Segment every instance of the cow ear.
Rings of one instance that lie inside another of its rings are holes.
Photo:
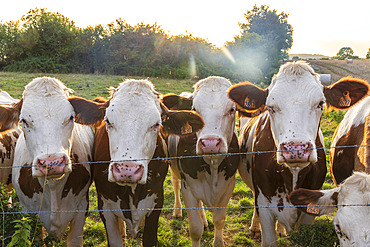
[[[349,77],[344,77],[337,82],[333,84],[328,87],[324,87],[324,92],[328,108],[344,109],[348,109],[369,94],[369,83],[366,81],[361,79]]]
[[[167,94],[162,97],[162,101],[163,103],[168,109],[173,110],[191,110],[192,106],[192,99],[184,97],[174,94]]]
[[[104,119],[105,114],[105,110],[108,106],[109,105],[109,101],[100,97],[93,100],[89,100],[79,97],[72,97],[68,99],[72,106],[73,106],[76,116],[74,121],[80,124],[96,126],[100,126],[102,122]]]
[[[291,203],[296,206],[299,206],[298,209],[312,215],[317,216],[328,214],[334,212],[335,208],[334,205],[337,205],[338,199],[337,199],[340,187],[335,188],[330,190],[320,190],[298,189],[289,194],[288,198]],[[320,205],[325,205],[324,207],[320,207]],[[333,205],[333,207],[327,206],[329,205]]]
[[[248,113],[252,113],[253,117],[259,114],[265,110],[265,104],[268,93],[268,89],[264,90],[260,88],[249,82],[245,82],[231,86],[228,90],[228,97],[238,106],[239,110],[244,111]]]
[[[161,103],[162,113],[162,122],[163,130],[166,134],[181,135],[187,135],[196,133],[204,127],[204,122],[201,116],[197,112],[185,110],[181,111],[176,111],[168,110],[166,106]]]
[[[17,126],[18,125],[20,112],[23,104],[23,98],[18,102],[16,103],[11,106],[0,106],[0,132],[8,130]]]

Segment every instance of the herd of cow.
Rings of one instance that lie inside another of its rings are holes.
[[[252,235],[262,232],[262,246],[277,246],[277,234],[289,232],[298,224],[310,224],[316,216],[338,210],[333,221],[341,246],[370,246],[369,207],[335,205],[370,204],[370,85],[361,79],[346,77],[329,86],[323,86],[314,70],[305,61],[283,64],[266,90],[247,82],[233,85],[223,77],[209,77],[196,83],[192,94],[178,95],[172,94],[162,95],[155,91],[153,84],[147,80],[127,80],[111,91],[110,99],[98,98],[91,100],[69,95],[71,90],[57,79],[46,77],[33,79],[26,87],[20,100],[15,100],[3,91],[0,96],[0,135],[1,166],[10,168],[0,170],[1,183],[14,187],[24,210],[39,212],[39,217],[48,233],[60,237],[70,225],[67,246],[82,246],[83,229],[89,202],[88,193],[90,185],[94,181],[98,196],[98,206],[110,246],[122,246],[126,228],[133,237],[136,233],[144,220],[143,246],[157,245],[158,222],[164,200],[163,183],[170,167],[175,196],[174,217],[182,217],[180,190],[187,210],[192,246],[200,246],[204,227],[208,225],[202,205],[213,207],[214,246],[224,246],[223,231],[226,215],[226,208],[234,190],[236,171],[253,192],[256,206],[250,229]],[[330,190],[321,190],[327,170],[323,136],[320,129],[320,120],[324,106],[348,111],[334,135],[330,154],[331,174],[336,187]],[[238,135],[235,122],[237,110],[241,118],[248,117],[248,121],[240,120],[240,130]]]

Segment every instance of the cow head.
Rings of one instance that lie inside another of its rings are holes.
[[[295,205],[304,206],[311,205],[308,207],[299,207],[307,213],[317,216],[332,213],[337,209],[333,222],[338,237],[340,241],[340,246],[370,246],[370,226],[367,220],[369,216],[369,207],[363,205],[370,205],[370,175],[362,172],[355,172],[352,176],[348,178],[336,188],[328,190],[317,190],[299,189],[292,192],[289,196],[289,200]],[[362,205],[364,206],[335,206],[337,205]],[[318,205],[326,205],[325,207],[321,207]]]
[[[291,167],[305,167],[311,162],[317,162],[317,155],[315,142],[323,109],[325,104],[338,109],[347,109],[367,95],[369,91],[369,86],[367,82],[359,79],[347,77],[328,87],[323,86],[319,81],[319,77],[307,63],[303,62],[294,62],[283,65],[280,69],[278,74],[273,78],[270,86],[266,89],[259,88],[248,82],[235,85],[230,88],[228,94],[231,100],[235,102],[240,110],[246,112],[252,116],[258,115],[266,109],[270,118],[272,135],[277,149],[277,162],[280,164],[286,164]]]
[[[1,129],[6,129],[19,122],[21,125],[25,139],[26,145],[30,154],[33,158],[32,171],[32,176],[37,177],[57,178],[72,171],[72,167],[69,156],[71,149],[72,131],[74,128],[74,121],[75,113],[73,107],[68,100],[70,89],[64,86],[62,82],[54,78],[45,77],[41,78],[37,78],[30,82],[25,88],[21,101],[10,107],[0,107],[1,123]]]
[[[146,80],[127,80],[112,91],[110,100],[106,102],[97,102],[89,101],[79,98],[72,100],[74,105],[80,109],[77,112],[77,122],[90,124],[104,120],[109,139],[110,156],[112,161],[109,165],[108,172],[108,181],[116,183],[120,185],[126,185],[143,184],[147,182],[148,174],[148,166],[156,148],[156,143],[159,132],[162,131],[172,134],[181,135],[190,134],[197,131],[203,127],[203,121],[199,115],[190,111],[170,111],[160,102],[158,93],[154,89],[152,83]]]
[[[197,132],[197,136],[196,153],[199,155],[224,154],[228,153],[228,148],[233,136],[235,129],[235,119],[236,107],[234,103],[227,98],[227,89],[232,85],[227,79],[220,77],[212,76],[199,81],[194,86],[194,91],[192,97],[183,97],[177,96],[179,99],[170,101],[168,99],[165,101],[167,105],[173,109],[178,109],[189,105],[189,101],[192,102],[192,109],[201,115],[205,123],[204,128]],[[212,160],[217,167],[225,156],[205,156],[204,159],[210,166]]]

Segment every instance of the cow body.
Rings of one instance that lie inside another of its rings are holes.
[[[340,246],[347,247],[351,246],[355,247],[370,246],[370,225],[368,221],[370,210],[369,211],[370,197],[370,175],[363,172],[355,172],[345,180],[336,188],[328,190],[314,190],[300,189],[295,191],[289,195],[289,199],[294,205],[305,206],[310,205],[310,207],[300,207],[301,210],[316,216],[333,213],[337,207],[337,210],[333,222],[337,235],[340,241]],[[320,207],[320,205],[325,205],[324,207]]]
[[[337,147],[330,150],[331,170],[331,174],[334,182],[337,186],[348,177],[352,175],[353,171],[362,171],[370,174],[370,106],[370,97],[368,97],[347,111],[342,121],[338,126],[334,134],[332,141],[332,147]],[[347,146],[357,145],[357,147],[347,147]],[[341,146],[345,146],[342,149]]]
[[[0,171],[0,183],[7,186],[9,190],[12,188],[11,183],[11,167],[13,163],[15,146],[19,136],[21,132],[20,128],[17,126],[13,126],[15,127],[6,131],[0,132],[0,155],[1,161],[0,166],[2,167]],[[19,101],[11,97],[8,93],[4,91],[0,91],[0,105],[10,106]],[[10,168],[4,168],[8,166]]]
[[[0,107],[1,127],[6,128],[16,125],[20,122],[23,130],[16,145],[14,157],[14,166],[12,170],[12,182],[20,201],[21,205],[26,211],[39,212],[40,219],[49,234],[54,234],[58,237],[62,236],[69,223],[70,229],[67,242],[68,246],[82,246],[83,227],[85,222],[86,215],[84,211],[88,209],[88,190],[92,180],[90,165],[86,163],[92,160],[93,130],[89,127],[74,123],[75,114],[74,107],[69,100],[70,89],[66,88],[58,79],[44,77],[35,79],[26,86],[21,100],[10,107]],[[83,211],[65,213],[56,211]]]
[[[239,161],[239,155],[225,156],[221,154],[232,153],[239,153],[239,148],[235,131],[235,106],[227,97],[227,88],[231,85],[229,81],[224,78],[218,77],[208,77],[195,84],[195,89],[192,100],[193,109],[197,111],[203,118],[205,122],[205,127],[196,134],[187,136],[174,140],[170,137],[169,151],[170,155],[183,156],[207,155],[204,157],[197,157],[178,159],[172,161],[171,165],[175,194],[178,194],[180,180],[181,182],[181,190],[186,208],[197,208],[205,205],[209,207],[226,207],[231,196],[235,185],[235,175]],[[200,246],[201,237],[205,226],[208,225],[203,209],[197,210],[188,209],[187,211],[189,218],[189,228],[193,246]],[[215,231],[214,246],[223,246],[223,228],[225,223],[226,209],[213,209],[213,222],[215,226]],[[178,195],[175,204],[175,208],[181,207]],[[177,101],[184,102],[184,99]]]
[[[263,152],[245,155],[239,167],[239,172],[243,180],[254,192],[257,210],[254,215],[251,228],[252,232],[258,230],[258,217],[262,227],[262,246],[277,246],[277,239],[274,224],[275,217],[289,232],[296,223],[312,223],[314,218],[306,214],[302,214],[294,208],[283,208],[292,205],[288,198],[288,194],[294,190],[300,188],[319,189],[323,184],[326,172],[325,157],[324,151],[320,148],[324,146],[323,138],[319,126],[323,108],[325,102],[329,105],[338,109],[347,109],[364,97],[368,91],[368,84],[360,79],[344,78],[327,88],[319,82],[319,77],[306,62],[294,62],[283,65],[267,89],[260,89],[250,83],[241,83],[230,88],[229,96],[238,106],[240,110],[252,116],[259,115],[248,122],[242,132],[239,139],[242,152]]]
[[[110,99],[106,101],[94,102],[81,99],[76,104],[80,105],[78,121],[86,123],[99,123],[104,119],[105,125],[98,128],[95,135],[94,148],[94,159],[97,163],[94,167],[94,179],[98,195],[98,210],[105,210],[100,213],[106,229],[109,246],[122,246],[122,219],[126,223],[131,235],[136,237],[141,221],[145,221],[143,240],[143,246],[152,246],[157,245],[157,239],[158,221],[164,199],[163,192],[163,183],[167,173],[169,162],[161,158],[167,157],[167,148],[161,133],[181,135],[187,135],[202,128],[203,122],[198,114],[188,111],[169,111],[162,103],[151,82],[144,80],[126,80],[113,91]]]

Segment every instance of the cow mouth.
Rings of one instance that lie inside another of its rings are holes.
[[[144,173],[144,167],[143,165],[131,162],[126,162],[128,163],[114,163],[112,167],[112,170],[114,181],[115,182],[120,185],[130,185],[140,183]]]
[[[54,157],[43,159],[37,159],[35,166],[36,169],[40,172],[40,176],[44,177],[48,179],[50,178],[53,179],[61,179],[65,174],[65,169],[68,164],[68,160],[65,155],[61,157]]]

